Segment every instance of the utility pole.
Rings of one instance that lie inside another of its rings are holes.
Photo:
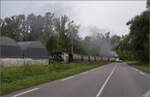
[[[72,26],[71,23],[72,23],[75,21],[71,21],[70,24],[71,32],[71,40],[72,42],[71,53],[73,53],[73,44],[74,42],[73,43],[74,32],[73,24]]]
[[[73,55],[73,31],[72,34],[72,45],[71,52]]]

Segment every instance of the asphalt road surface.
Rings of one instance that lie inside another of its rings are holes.
[[[1,97],[150,97],[150,75],[143,72],[127,65],[128,64],[122,63],[112,63],[114,64],[110,64],[103,66],[99,67],[95,69],[78,74],[73,76],[47,83],[37,86],[19,91]]]

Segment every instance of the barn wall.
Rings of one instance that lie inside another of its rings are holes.
[[[47,48],[32,48],[31,47],[27,48],[27,49],[23,51],[24,55],[25,58],[29,58],[38,59],[47,59],[48,57],[48,53],[46,49]]]
[[[10,57],[14,58],[21,57],[22,56],[20,47],[18,46],[5,46],[1,45],[0,48],[0,57],[6,58]]]

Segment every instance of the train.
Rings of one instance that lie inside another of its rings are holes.
[[[49,63],[54,62],[63,62],[67,63],[74,62],[114,62],[118,59],[115,57],[107,57],[93,56],[83,55],[75,53],[60,52],[56,52],[52,54],[53,55],[49,57]]]

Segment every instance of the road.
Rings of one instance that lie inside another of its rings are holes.
[[[19,91],[7,95],[1,97],[150,97],[150,75],[142,72],[142,71],[136,69],[124,63],[114,63],[99,67],[95,69],[78,74],[73,76],[47,83],[37,86]]]

